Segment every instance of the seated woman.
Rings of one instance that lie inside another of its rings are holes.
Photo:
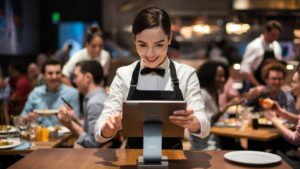
[[[208,61],[201,66],[197,73],[198,78],[200,82],[202,88],[201,92],[205,107],[205,111],[207,116],[211,123],[212,124],[217,121],[217,120],[222,114],[219,107],[219,95],[222,91],[225,83],[229,75],[227,67],[223,64],[219,62],[212,61]],[[216,149],[215,140],[215,136],[211,136],[205,139],[201,139],[196,137],[193,135],[191,135],[191,139],[192,147],[193,150],[210,149]]]
[[[274,100],[272,108],[275,112],[274,112],[272,111],[266,111],[265,113],[265,117],[271,121],[272,121],[273,125],[277,128],[285,140],[286,140],[290,143],[295,146],[300,146],[300,118],[299,114],[293,114],[296,112],[290,112],[283,108],[275,101]],[[291,84],[292,93],[297,97],[300,96],[300,67],[298,67],[297,71],[294,73]],[[283,125],[281,120],[279,119],[275,113],[276,111],[276,113],[280,116],[296,124],[297,124],[294,131],[291,130],[287,128]],[[297,167],[300,167],[299,160],[298,163],[296,162]],[[285,144],[281,146],[278,148],[282,149],[282,146],[285,147],[286,144]],[[298,155],[299,153],[299,147],[298,149]]]

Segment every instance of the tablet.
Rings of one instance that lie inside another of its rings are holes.
[[[162,137],[183,137],[184,133],[184,128],[174,124],[170,122],[169,117],[176,110],[185,110],[187,105],[186,101],[140,101],[134,100],[136,101],[127,101],[123,102],[122,128],[122,132],[125,137],[143,137],[143,128],[144,122],[162,122]]]

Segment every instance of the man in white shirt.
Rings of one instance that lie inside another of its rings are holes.
[[[251,42],[250,42],[246,48],[241,65],[241,71],[245,76],[245,77],[251,84],[252,85],[257,86],[265,83],[261,77],[261,70],[262,68],[268,61],[273,59],[280,60],[282,59],[281,52],[281,48],[278,42],[276,41],[279,37],[281,30],[282,32],[282,27],[280,23],[276,21],[272,20],[266,24],[264,32],[261,36],[255,39]]]

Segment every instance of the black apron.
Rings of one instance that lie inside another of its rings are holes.
[[[270,51],[265,51],[263,56],[263,60],[260,65],[259,65],[257,70],[255,71],[254,75],[255,77],[259,83],[264,85],[265,83],[261,76],[262,68],[271,61],[274,60],[276,60],[273,50],[272,51],[268,50]]]
[[[138,78],[140,73],[140,62],[138,62],[136,66],[132,75],[131,85],[127,99],[128,100],[184,100],[181,91],[179,87],[179,81],[177,77],[176,70],[173,62],[171,60],[170,63],[170,72],[173,85],[174,91],[164,91],[150,90],[152,91],[138,90],[136,87],[138,82]],[[162,143],[162,148],[165,149],[182,149],[182,138],[163,138]],[[142,149],[143,147],[143,138],[139,137],[130,137],[128,138],[127,139],[127,143],[126,148],[135,149]]]

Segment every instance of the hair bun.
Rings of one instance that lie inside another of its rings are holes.
[[[87,34],[101,34],[102,36],[102,31],[101,30],[97,24],[94,24],[87,29]]]

